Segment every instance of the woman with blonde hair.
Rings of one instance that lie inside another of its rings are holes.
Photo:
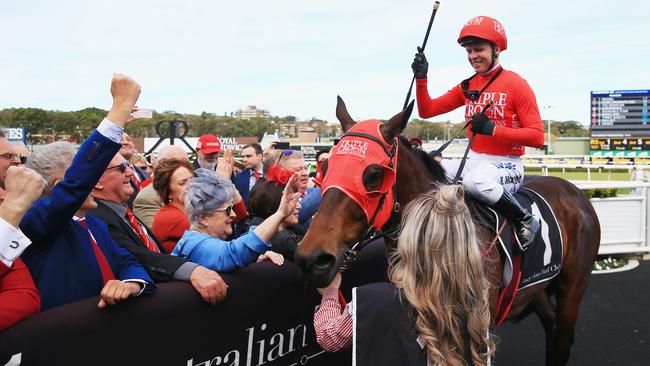
[[[463,188],[458,185],[444,185],[414,199],[407,205],[402,218],[401,229],[396,251],[390,259],[389,268],[390,283],[375,283],[354,288],[352,303],[344,306],[339,290],[341,278],[339,273],[327,288],[318,290],[323,295],[321,306],[315,314],[314,323],[318,343],[327,351],[333,352],[352,346],[355,363],[359,365],[488,365],[495,350],[493,339],[489,333],[490,321],[488,292],[489,284],[485,276],[476,229],[465,201]]]

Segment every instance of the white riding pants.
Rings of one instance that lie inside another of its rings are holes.
[[[523,165],[519,156],[508,156],[492,155],[477,153],[470,150],[465,166],[461,175],[462,184],[465,190],[475,198],[489,205],[496,203],[501,198],[504,188],[513,195],[521,185],[524,177]],[[441,162],[446,171],[446,175],[449,180],[453,180],[460,165],[462,159],[443,159]]]

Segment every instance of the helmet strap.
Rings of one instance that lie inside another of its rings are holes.
[[[496,46],[494,43],[490,42],[491,47],[492,51],[492,58],[491,56],[492,61],[488,69],[488,70],[492,70],[494,68],[495,64],[495,62],[498,58],[498,56],[496,52]]]

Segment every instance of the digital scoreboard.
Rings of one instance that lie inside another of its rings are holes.
[[[601,136],[614,137],[650,137],[650,128],[648,112],[648,102],[650,98],[650,90],[611,90],[607,91],[591,91],[591,113],[590,126],[592,138]]]

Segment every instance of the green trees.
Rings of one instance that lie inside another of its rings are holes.
[[[127,132],[133,136],[150,137],[157,137],[155,126],[161,121],[177,119],[186,121],[190,128],[188,136],[198,136],[209,133],[225,137],[255,136],[260,140],[265,133],[272,133],[283,124],[293,124],[297,122],[296,117],[292,116],[265,118],[238,119],[228,115],[218,115],[206,112],[197,115],[176,113],[172,110],[161,113],[154,112],[152,119],[143,119],[127,127]],[[10,108],[0,110],[0,126],[9,127],[25,127],[28,135],[32,136],[36,142],[44,142],[53,137],[57,139],[64,138],[80,141],[87,137],[108,112],[98,108],[88,108],[74,112],[48,111],[36,108]],[[403,134],[408,137],[418,136],[423,139],[447,139],[454,135],[464,126],[464,122],[431,122],[415,118],[411,120]],[[551,133],[557,136],[589,136],[589,130],[577,121],[551,122]],[[330,134],[326,122],[312,118],[314,131],[323,136]],[[468,135],[463,131],[459,137],[463,138]],[[547,121],[544,121],[544,131],[547,131]]]
[[[8,108],[0,111],[0,126],[9,127],[25,127],[28,135],[32,136],[36,142],[45,142],[53,137],[57,139],[62,138],[80,141],[87,137],[97,125],[106,116],[107,111],[96,108],[88,108],[75,112],[48,111],[36,108]],[[278,124],[274,119],[266,118],[256,118],[244,120],[228,116],[219,116],[205,112],[198,115],[176,113],[171,110],[164,113],[154,113],[153,119],[143,119],[127,127],[127,132],[133,136],[156,137],[156,126],[160,121],[178,119],[188,122],[190,129],[188,136],[198,136],[208,133],[226,137],[251,136],[257,136],[260,140],[265,132],[272,133],[278,128]],[[296,119],[290,115],[289,119]]]

